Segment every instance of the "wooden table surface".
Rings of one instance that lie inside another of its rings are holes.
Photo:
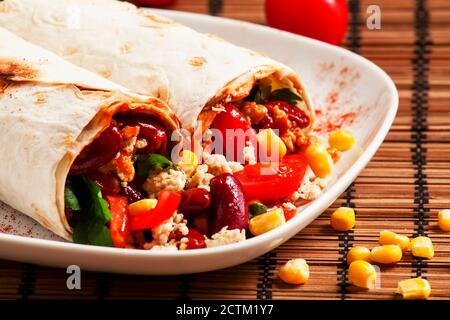
[[[82,273],[82,290],[67,290],[65,270],[49,268],[0,260],[0,299],[112,299],[142,298],[171,299],[175,298],[208,299],[393,299],[396,286],[399,280],[421,275],[430,281],[432,288],[432,299],[450,299],[450,233],[444,233],[437,228],[437,213],[439,209],[450,208],[450,0],[350,0],[351,21],[347,38],[342,45],[364,56],[379,65],[394,79],[400,94],[399,112],[389,135],[371,162],[354,183],[321,217],[282,246],[259,258],[234,268],[201,274],[165,277],[133,276],[86,272]],[[348,267],[343,259],[349,247],[356,244],[372,246],[377,243],[378,231],[388,229],[412,236],[425,234],[431,237],[436,247],[436,255],[431,261],[424,261],[407,255],[398,265],[382,268],[381,288],[369,292],[349,286],[347,276]],[[217,15],[264,24],[264,0],[178,0],[170,9]],[[289,259],[296,257],[307,258],[311,269],[311,280],[304,286],[289,286],[282,283],[276,275],[277,268]],[[331,211],[342,204],[350,205],[356,209],[357,225],[353,232],[337,233],[328,226]],[[372,4],[379,5],[382,13],[382,30],[367,30],[366,25],[366,8]]]

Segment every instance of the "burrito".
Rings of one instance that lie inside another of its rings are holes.
[[[218,112],[231,112],[236,108],[249,120],[252,127],[258,130],[270,128],[278,130],[290,153],[297,153],[304,144],[304,133],[309,132],[313,125],[314,111],[305,87],[297,74],[288,67],[256,52],[236,46],[212,35],[200,33],[173,21],[156,15],[146,10],[142,10],[129,3],[110,0],[6,0],[0,4],[0,25],[19,35],[25,39],[56,53],[74,64],[96,73],[133,91],[158,97],[167,102],[179,119],[183,128],[191,130],[201,124],[203,133],[210,128]]]
[[[113,210],[121,203],[139,196],[132,159],[141,154],[165,155],[168,144],[167,136],[180,125],[174,114],[166,104],[158,99],[132,94],[122,87],[67,62],[55,55],[29,43],[0,27],[0,126],[3,155],[0,164],[0,200],[31,217],[61,237],[80,243],[109,246],[125,246],[124,216]]]
[[[199,33],[176,22],[137,8],[129,3],[110,0],[7,0],[0,3],[0,25],[29,41],[44,48],[73,63],[139,94],[154,96],[167,104],[180,121],[182,139],[172,133],[170,141],[164,139],[147,151],[147,138],[140,144],[150,121],[154,131],[173,128],[165,118],[158,118],[160,127],[150,120],[136,119],[135,112],[116,112],[104,134],[100,135],[96,145],[81,152],[69,171],[69,196],[84,186],[95,190],[100,187],[112,216],[123,222],[127,216],[127,232],[120,235],[114,245],[151,250],[180,250],[219,246],[244,240],[250,236],[257,236],[282,225],[297,214],[299,206],[318,197],[332,175],[334,164],[355,142],[350,132],[338,132],[326,142],[313,135],[314,111],[305,87],[297,74],[288,67],[253,51],[233,45],[215,36]],[[103,151],[103,144],[114,139],[117,131],[122,132],[122,148],[136,150],[133,157],[128,153],[115,149],[115,154]],[[89,171],[91,154],[104,160]],[[87,243],[82,233],[75,241]],[[121,229],[110,222],[112,230]]]

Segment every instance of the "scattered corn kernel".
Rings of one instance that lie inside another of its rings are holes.
[[[340,151],[346,151],[352,148],[355,143],[355,138],[352,133],[346,130],[341,130],[335,132],[330,135],[328,140],[329,144],[332,148],[335,148]]]
[[[306,283],[310,276],[309,267],[307,263],[304,259],[292,259],[294,260],[289,260],[286,264],[281,267],[279,271],[279,276],[284,283],[293,284],[302,284]]]
[[[281,158],[285,156],[287,151],[286,145],[283,141],[273,130],[269,128],[270,129],[264,129],[260,131],[257,135],[258,145],[262,149],[264,153],[268,158],[272,158],[277,154],[273,152],[278,152],[278,156]]]
[[[369,249],[363,246],[353,246],[355,247],[351,247],[347,254],[347,263],[350,264],[354,261],[359,260],[363,260],[369,262],[370,262],[370,259],[371,253]]]
[[[177,164],[180,169],[184,172],[185,172],[187,176],[190,176],[194,173],[198,166],[198,159],[195,153],[189,150],[183,150],[180,154],[179,160]]]
[[[348,275],[349,281],[352,285],[363,288],[371,289],[375,288],[376,284],[377,276],[376,270],[373,265],[366,261],[362,260],[356,260],[351,263],[349,267]]]
[[[133,216],[141,214],[155,208],[157,203],[157,199],[143,199],[136,202],[132,203],[128,206],[129,215]]]
[[[432,242],[430,238],[423,236],[418,236],[420,237],[413,238],[411,241],[411,251],[413,256],[418,257],[429,259],[431,259],[434,255],[434,247]]]
[[[410,240],[407,236],[401,235],[398,234],[391,231],[385,230],[384,230],[380,232],[379,239],[379,243],[382,245],[399,245],[403,252],[404,251],[409,250],[410,246]]]
[[[333,172],[334,166],[333,159],[324,146],[318,143],[314,143],[307,148],[305,152],[305,156],[308,163],[315,175],[320,178],[324,178]]]
[[[285,219],[282,208],[276,208],[264,213],[256,216],[250,220],[249,225],[249,229],[252,234],[256,236],[262,234],[271,230],[285,223]]]
[[[371,252],[371,256],[370,258],[372,262],[383,264],[390,264],[399,262],[402,258],[402,252],[401,248],[397,245],[382,245],[384,246],[380,246],[372,248]]]
[[[450,209],[445,209],[447,210],[443,210],[439,211],[438,216],[438,222],[439,228],[443,231],[450,231]]]
[[[355,225],[355,214],[353,209],[352,208],[344,207],[340,207],[332,213],[330,220],[330,221],[332,228],[338,231],[348,231],[352,229]]]
[[[401,294],[404,299],[427,299],[430,295],[431,291],[431,287],[429,283],[426,279],[420,278],[413,278],[398,282],[397,293]]]

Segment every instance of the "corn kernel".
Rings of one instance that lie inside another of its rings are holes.
[[[382,245],[399,245],[403,252],[409,250],[410,246],[410,240],[407,236],[401,235],[398,234],[391,231],[385,230],[384,230],[380,232],[379,239],[379,243]]]
[[[330,221],[332,228],[338,231],[348,231],[352,229],[355,225],[355,214],[353,209],[352,208],[344,207],[340,207],[332,213],[330,220]]]
[[[363,260],[369,262],[370,262],[370,259],[371,253],[369,249],[363,246],[355,246],[351,248],[350,249],[347,254],[347,263],[350,264],[354,261],[359,260]]]
[[[128,206],[129,215],[133,216],[142,214],[150,210],[155,208],[157,203],[157,199],[143,199],[136,202],[132,203]]]
[[[422,236],[418,236],[420,237],[413,238],[411,241],[411,247],[412,255],[416,257],[418,257],[430,259],[434,256],[434,247],[432,242],[430,238]]]
[[[333,172],[334,166],[333,159],[324,146],[318,143],[309,145],[305,152],[305,156],[308,163],[315,175],[320,178],[324,178]]]
[[[431,291],[431,287],[429,283],[426,279],[418,278],[413,278],[398,282],[397,293],[401,294],[404,299],[412,300],[413,299],[417,300],[418,299],[427,299],[430,295]]]
[[[309,267],[307,263],[304,259],[292,259],[294,260],[289,260],[286,264],[281,267],[279,271],[279,276],[284,283],[293,284],[302,284],[306,283],[310,276]]]
[[[282,208],[276,208],[267,212],[256,216],[250,220],[249,225],[249,229],[252,234],[256,236],[264,233],[276,228],[281,225],[285,223],[285,219]]]
[[[366,261],[362,260],[356,260],[350,264],[348,274],[349,281],[352,285],[363,288],[370,289],[374,289],[376,285],[377,275],[376,270],[373,265]]]
[[[401,248],[397,245],[382,245],[384,246],[380,246],[372,248],[371,252],[371,256],[370,258],[372,262],[383,264],[390,264],[399,262],[402,258],[402,252]]]
[[[195,153],[189,150],[183,150],[180,154],[180,156],[177,164],[180,169],[184,172],[185,172],[187,176],[191,176],[194,173],[198,166],[198,161],[197,157]]]
[[[271,129],[262,129],[257,135],[258,145],[262,150],[262,154],[268,156],[266,157],[271,158],[278,155],[280,159],[285,156],[287,152],[286,146],[282,139]]]
[[[345,130],[341,130],[335,132],[330,135],[328,141],[330,146],[340,151],[346,151],[352,148],[355,143],[355,138],[351,132]]]
[[[439,228],[443,231],[450,231],[450,209],[445,209],[447,210],[443,210],[439,211],[438,216],[438,222]]]

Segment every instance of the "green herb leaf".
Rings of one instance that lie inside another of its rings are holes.
[[[147,155],[139,155],[136,162],[135,161],[138,175],[145,177],[148,177],[149,172],[154,171],[158,171],[174,166],[174,163],[165,157],[161,155],[157,154],[149,154]]]
[[[297,101],[301,101],[304,99],[298,95],[293,92],[290,89],[286,88],[282,88],[284,89],[279,89],[272,92],[271,96],[273,99],[282,100],[294,105]]]
[[[77,197],[75,193],[74,192],[73,188],[70,184],[66,184],[64,192],[64,196],[65,206],[70,209],[76,211],[81,210],[81,206],[80,205]]]
[[[102,194],[98,185],[93,181],[83,176],[83,181],[89,192],[90,203],[89,210],[93,215],[97,219],[105,223],[109,222],[111,219],[111,215],[107,201],[103,199]]]
[[[254,100],[257,104],[261,104],[265,102],[270,99],[271,95],[271,86],[267,86],[265,87],[258,87],[258,89],[256,92]]]
[[[255,217],[256,216],[267,212],[267,208],[264,204],[260,203],[253,203],[249,205],[249,211],[251,218]]]
[[[85,191],[81,200],[82,215],[80,220],[74,228],[73,237],[73,241],[77,243],[105,246],[114,246],[110,232],[106,225],[111,219],[111,215],[107,201],[103,198],[99,187],[96,183],[85,177],[83,177],[78,185]]]

